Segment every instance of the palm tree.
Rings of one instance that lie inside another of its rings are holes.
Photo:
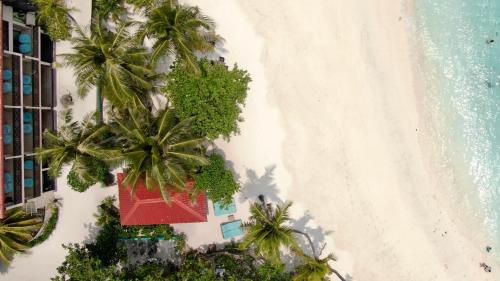
[[[113,149],[105,148],[101,145],[105,136],[108,131],[107,127],[96,123],[90,116],[81,122],[72,121],[71,111],[68,111],[64,117],[64,124],[59,128],[58,133],[46,130],[43,135],[44,143],[44,147],[36,150],[37,158],[43,161],[49,162],[49,174],[54,177],[59,176],[64,165],[73,162],[71,170],[79,176],[79,178],[86,182],[95,182],[97,181],[94,163],[96,159],[108,159],[116,156],[119,152]]]
[[[251,216],[249,221],[243,224],[243,226],[247,231],[240,246],[243,248],[247,248],[252,244],[255,248],[255,252],[261,256],[269,258],[272,262],[279,263],[280,259],[280,247],[284,246],[288,248],[297,249],[299,248],[298,244],[294,236],[292,228],[286,225],[289,220],[288,210],[291,205],[291,201],[286,203],[279,205],[274,209],[269,205],[267,205],[256,203],[251,204],[250,209]]]
[[[39,23],[45,27],[47,33],[54,41],[70,39],[71,35],[71,21],[76,22],[70,14],[70,12],[75,10],[67,7],[64,0],[33,0],[34,4],[38,7],[37,15],[37,19]]]
[[[33,239],[33,234],[37,232],[40,228],[42,223],[40,219],[32,217],[23,211],[22,207],[13,208],[6,211],[6,217],[0,220],[0,262],[7,266],[15,253],[16,253],[25,251],[28,247],[26,243]]]
[[[118,23],[121,19],[127,15],[127,10],[125,6],[125,0],[92,0],[92,14],[94,19],[94,15],[98,14],[102,20],[106,20],[110,19]]]
[[[215,42],[222,41],[221,37],[214,33],[215,25],[212,19],[202,14],[198,7],[180,5],[171,0],[165,0],[161,5],[147,12],[147,20],[142,25],[138,34],[141,41],[146,37],[151,38],[156,40],[153,46],[152,59],[155,62],[163,56],[168,54],[175,55],[186,64],[189,69],[194,70],[198,69],[194,53],[197,51],[205,52],[213,50]]]
[[[85,96],[92,87],[96,87],[98,97],[102,96],[110,101],[114,106],[123,107],[130,105],[141,105],[144,98],[148,96],[152,86],[151,80],[156,76],[155,72],[147,65],[148,55],[144,48],[136,44],[136,40],[129,33],[130,22],[121,22],[116,28],[116,32],[105,29],[100,23],[98,14],[90,36],[77,26],[75,30],[78,36],[72,38],[74,53],[62,55],[68,65],[74,67],[79,96]],[[102,123],[102,102],[99,97],[97,101],[98,123]]]
[[[173,186],[180,190],[184,190],[186,176],[194,169],[202,165],[207,165],[208,161],[204,155],[201,146],[206,138],[194,137],[190,125],[193,119],[178,120],[172,110],[168,109],[161,110],[155,115],[142,108],[126,109],[124,116],[115,119],[110,125],[116,137],[116,143],[123,153],[115,159],[125,163],[127,174],[123,182],[127,186],[131,186],[133,192],[138,179],[143,178],[148,190],[159,188],[165,201],[169,203],[168,187]]]
[[[331,273],[333,269],[329,266],[328,262],[331,260],[335,260],[335,258],[332,254],[322,259],[305,255],[302,255],[303,263],[295,269],[295,273],[293,279],[295,281],[326,281],[330,279],[327,276]],[[345,279],[337,272],[337,276],[342,280],[345,281]]]

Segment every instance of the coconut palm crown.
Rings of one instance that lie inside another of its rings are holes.
[[[70,14],[74,9],[67,7],[64,0],[32,0],[36,5],[38,9],[37,14],[37,19],[39,23],[45,27],[47,33],[53,41],[61,40],[65,40],[71,37],[71,21],[74,21]]]
[[[243,227],[247,230],[242,240],[241,247],[246,248],[253,245],[256,253],[278,263],[280,259],[280,247],[284,246],[288,248],[297,249],[299,248],[292,228],[286,224],[289,220],[288,210],[291,205],[290,201],[272,208],[271,206],[258,203],[251,204],[250,209],[251,216],[249,221],[243,224]]]
[[[49,174],[54,177],[60,176],[62,168],[65,164],[73,163],[71,170],[75,172],[83,180],[90,182],[96,182],[96,175],[92,164],[94,159],[108,159],[116,156],[118,151],[109,148],[105,148],[101,145],[107,133],[109,128],[102,125],[97,124],[91,115],[81,122],[76,121],[72,121],[71,111],[64,113],[64,122],[57,132],[45,131],[43,135],[44,142],[44,146],[36,150],[36,155],[38,159],[49,163]]]
[[[141,40],[147,37],[155,40],[152,53],[152,60],[155,62],[166,54],[175,56],[185,63],[187,68],[193,70],[198,70],[195,54],[196,51],[205,52],[213,50],[215,43],[223,39],[214,33],[215,25],[214,21],[201,13],[198,7],[187,6],[178,4],[174,1],[170,0],[165,0],[162,4],[147,12],[147,19],[142,25],[138,33]]]
[[[42,224],[41,219],[33,217],[24,212],[20,206],[6,211],[5,218],[0,220],[0,262],[5,265],[9,264],[14,254],[16,253],[25,251],[28,247],[27,242],[33,239],[33,234],[39,230]]]
[[[142,104],[140,100],[152,89],[151,78],[157,74],[148,66],[149,56],[143,47],[136,44],[134,37],[130,34],[129,29],[132,23],[128,22],[123,22],[117,25],[116,30],[108,30],[101,25],[98,14],[92,29],[91,35],[87,35],[81,28],[76,28],[77,37],[72,38],[74,53],[60,55],[65,59],[67,65],[74,67],[79,96],[85,96],[93,87],[97,87],[98,92],[102,90],[103,97],[109,100],[114,106],[123,107],[130,105]]]
[[[159,189],[165,202],[169,202],[168,188],[173,187],[179,190],[184,190],[186,177],[195,169],[208,163],[201,146],[205,139],[193,135],[190,125],[192,119],[178,120],[171,109],[160,110],[156,115],[142,108],[129,109],[120,117],[111,121],[110,126],[116,137],[117,147],[122,151],[117,160],[125,165],[126,176],[123,182],[125,186],[130,186],[134,193],[136,184],[139,179],[143,179],[147,190]]]
[[[327,277],[332,271],[332,270],[328,263],[330,261],[335,259],[334,255],[329,255],[323,259],[315,257],[311,257],[306,255],[302,255],[303,262],[300,266],[296,268],[293,279],[295,281],[324,281],[331,280]],[[344,280],[341,275],[341,280]]]

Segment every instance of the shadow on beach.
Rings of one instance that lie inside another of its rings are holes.
[[[265,196],[267,202],[277,204],[282,203],[281,199],[278,195],[278,189],[275,182],[274,177],[274,171],[277,165],[272,165],[265,168],[265,171],[263,175],[259,177],[255,170],[249,169],[246,170],[246,174],[247,180],[242,186],[239,196],[239,202],[242,203],[248,201],[256,202],[259,195],[261,194]]]

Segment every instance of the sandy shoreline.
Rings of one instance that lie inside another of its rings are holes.
[[[453,209],[448,189],[439,185],[449,183],[439,179],[443,173],[428,165],[436,162],[430,157],[432,141],[426,137],[429,125],[422,113],[422,102],[418,99],[420,88],[414,72],[416,55],[412,53],[410,33],[412,1],[383,0],[375,1],[316,1],[312,4],[299,1],[286,4],[259,0],[239,1],[240,7],[218,1],[193,1],[218,22],[220,32],[228,40],[229,62],[236,61],[251,72],[254,81],[246,111],[246,121],[242,126],[242,135],[233,139],[230,144],[221,144],[229,159],[233,161],[237,172],[242,175],[243,167],[262,167],[267,162],[287,170],[273,176],[279,192],[297,204],[297,210],[307,210],[313,220],[324,229],[312,227],[320,237],[326,234],[330,250],[334,240],[339,259],[337,267],[359,280],[496,280],[498,273],[485,274],[478,266],[481,261],[494,265],[484,253],[484,244],[477,242],[478,235],[467,230],[457,209]],[[255,112],[252,101],[264,85],[267,104],[258,104],[263,109],[273,108],[270,112]],[[250,21],[258,36],[248,35],[240,24],[245,24],[241,17]],[[260,155],[260,150],[273,150],[279,141],[281,155]],[[260,61],[262,68],[247,60],[255,56],[255,49],[261,49]],[[285,132],[267,134],[269,125],[283,126]],[[254,133],[255,125],[264,127],[262,134]],[[246,152],[244,147],[251,145],[257,149]],[[276,121],[275,108],[279,109],[280,118]],[[234,46],[246,47],[246,54]],[[242,13],[236,19],[233,13]],[[243,32],[248,39],[241,39]]]

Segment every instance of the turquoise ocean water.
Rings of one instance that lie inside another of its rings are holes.
[[[456,201],[463,206],[463,210],[477,217],[499,253],[500,245],[500,0],[416,0],[416,28],[418,39],[423,51],[423,59],[419,61],[424,80],[424,101],[425,107],[436,126],[435,134],[439,142],[439,151],[445,158],[454,175],[455,181],[449,189],[457,193]],[[495,40],[488,44],[488,40]]]

